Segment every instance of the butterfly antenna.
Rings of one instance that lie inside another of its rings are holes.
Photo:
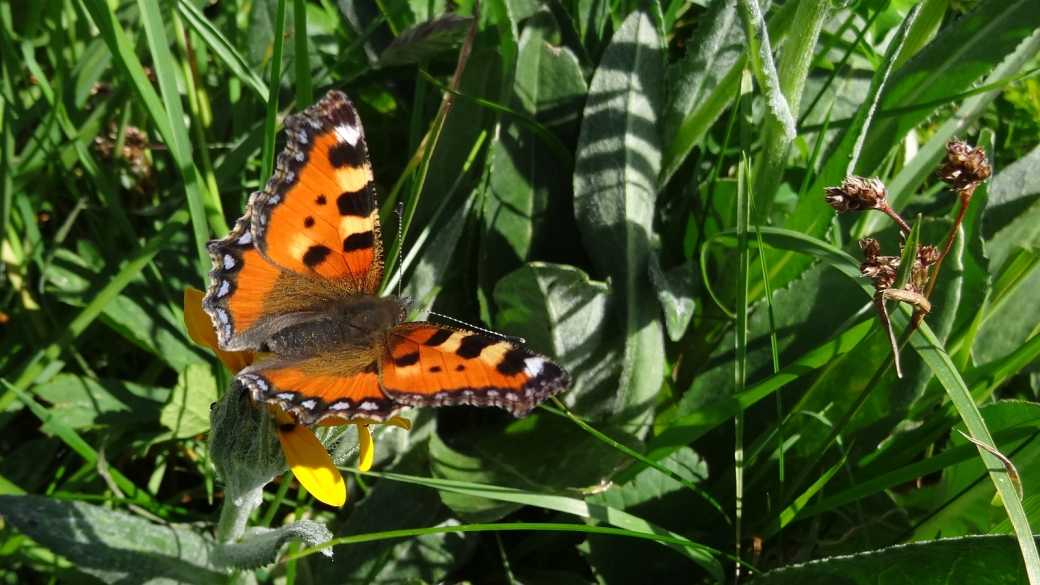
[[[470,324],[461,320],[429,310],[418,308],[416,311],[430,315],[436,316],[462,325],[467,328],[479,331],[490,335],[499,337],[512,342],[525,345],[526,341],[523,337],[509,335],[501,333],[488,329]]]
[[[398,267],[399,271],[398,288],[398,297],[402,296],[403,270],[403,217],[404,203],[399,201],[396,206],[395,211],[398,217],[398,223],[399,223],[397,236],[398,240]]]

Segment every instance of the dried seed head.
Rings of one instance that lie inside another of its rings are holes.
[[[861,276],[871,279],[876,290],[882,290],[891,288],[894,283],[897,271],[900,264],[900,258],[896,256],[885,256],[875,255],[860,265]],[[865,243],[861,242],[861,249]],[[865,254],[869,252],[865,249]]]
[[[975,148],[962,141],[952,141],[947,144],[947,157],[937,172],[939,179],[958,190],[972,189],[991,175],[991,166],[987,163],[984,150],[980,148]]]
[[[841,187],[826,187],[825,192],[825,201],[838,212],[855,212],[881,208],[885,201],[887,194],[884,184],[879,179],[869,179],[853,175],[844,178]]]
[[[918,253],[918,260],[921,264],[923,266],[927,267],[937,262],[940,256],[940,252],[936,246],[923,246]]]
[[[865,257],[868,261],[875,260],[880,256],[880,245],[874,238],[867,238],[860,241],[859,245]]]

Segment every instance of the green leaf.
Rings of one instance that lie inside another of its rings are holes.
[[[893,547],[854,555],[825,559],[778,569],[756,577],[755,582],[764,585],[803,585],[807,583],[830,583],[844,585],[899,585],[911,583],[915,585],[950,585],[954,583],[969,583],[983,585],[1024,584],[1028,583],[1019,553],[1013,539],[1005,536],[976,536],[966,538],[946,539]]]
[[[1017,49],[1022,41],[1034,33],[1040,25],[1040,14],[1031,0],[982,0],[968,13],[950,23],[929,43],[894,73],[880,104],[883,112],[944,99],[965,91]],[[857,167],[859,174],[873,174],[887,154],[910,130],[932,114],[932,108],[921,108],[878,120],[871,128],[864,145]]]
[[[194,528],[155,525],[139,517],[81,502],[63,501],[36,496],[5,496],[0,496],[0,514],[8,522],[40,544],[71,561],[78,569],[107,583],[135,583],[161,585],[182,583],[187,585],[224,584],[228,576],[216,570],[210,560],[214,545],[211,538],[200,535]]]
[[[613,300],[605,283],[591,281],[582,270],[566,266],[533,263],[522,267],[501,279],[496,287],[494,297],[499,309],[495,322],[500,331],[525,338],[530,349],[556,358],[572,375],[573,385],[561,398],[570,410],[582,416],[604,419],[618,412],[624,406],[616,393],[623,343],[613,311]]]
[[[985,480],[987,471],[982,460],[976,456],[944,469],[939,493],[946,495],[935,502],[936,513],[918,526],[910,540],[915,541],[931,539],[940,534],[945,537],[988,533],[993,526],[1008,518],[999,499],[993,499],[996,492],[993,482]],[[1006,429],[1032,431],[1029,435],[998,445],[1000,452],[1009,457],[1019,471],[1023,485],[1032,486],[1040,485],[1040,444],[1035,439],[1040,430],[1040,405],[1021,401],[1004,401],[982,407],[980,411],[990,431],[995,434]],[[948,449],[970,444],[960,433],[951,432]],[[964,423],[958,423],[953,429],[965,431]]]
[[[687,44],[685,56],[669,73],[669,99],[664,116],[664,134],[663,143],[667,148],[663,158],[659,187],[665,186],[706,131],[718,118],[736,93],[740,77],[739,73],[745,58],[745,33],[737,13],[737,2],[733,1],[710,2],[705,12],[699,18],[697,30]]]
[[[500,278],[529,260],[536,259],[571,264],[584,264],[577,227],[574,222],[573,209],[572,163],[558,159],[533,131],[511,117],[503,117],[493,149],[489,187],[483,217],[479,269],[483,295],[489,296]],[[561,45],[560,27],[552,13],[542,9],[528,20],[520,40],[519,52],[510,105],[513,110],[534,120],[558,138],[567,151],[572,151],[577,141],[580,118],[587,88],[578,59],[567,47]]]
[[[623,540],[608,536],[591,534],[579,548],[592,567],[595,574],[607,584],[640,583],[694,582],[698,570],[690,559],[679,556],[649,542]],[[624,485],[613,485],[603,493],[588,497],[587,502],[630,512],[657,525],[679,531],[684,523],[680,519],[706,514],[705,507],[675,480],[651,469],[644,471]],[[699,484],[708,479],[708,464],[687,446],[660,461],[663,466],[679,474],[689,481]],[[632,558],[639,558],[640,562],[632,562]]]
[[[661,268],[659,246],[655,246],[650,255],[649,272],[650,279],[664,312],[666,328],[670,339],[675,342],[681,339],[694,314],[700,281],[698,277],[696,263],[689,261],[683,263],[666,272]]]
[[[466,558],[477,542],[475,535],[456,533],[427,535],[416,538],[368,541],[337,547],[335,561],[313,556],[309,559],[314,583],[340,583],[354,585],[369,583],[399,583],[406,578],[428,583],[442,582],[446,574]],[[440,501],[437,491],[411,483],[392,481],[378,481],[351,512],[348,518],[335,529],[336,538],[367,534],[377,530],[394,530],[459,524]],[[422,475],[428,474],[427,441],[417,441],[388,469],[395,472]],[[383,444],[377,440],[377,449]]]
[[[855,169],[863,147],[870,143],[867,139],[869,130],[874,122],[875,111],[882,97],[882,91],[887,87],[894,62],[907,33],[920,9],[919,4],[907,16],[889,45],[883,62],[875,72],[865,99],[857,111],[852,122],[812,183],[799,200],[794,211],[785,223],[785,227],[793,231],[821,238],[832,224],[834,212],[826,203],[823,196],[824,188],[841,184],[843,179]],[[767,262],[774,275],[774,281],[787,282],[805,270],[805,263],[789,254],[773,254]]]
[[[128,382],[110,380],[99,382],[89,378],[67,374],[60,374],[49,382],[36,387],[35,391],[38,396],[51,404],[50,411],[54,420],[73,429],[82,429],[97,426],[114,426],[119,428],[138,427],[154,427],[159,418],[159,411],[169,394],[168,389],[144,387]]]
[[[439,434],[430,439],[430,467],[436,477],[473,483],[511,487],[541,493],[560,493],[596,485],[605,480],[615,468],[627,459],[626,455],[599,440],[564,418],[543,413],[536,413],[503,427],[492,430],[473,428],[444,438]],[[464,494],[443,493],[442,501],[468,522],[487,522],[496,520],[520,507],[518,503],[506,501],[500,502]],[[641,450],[641,442],[619,428],[605,428],[601,431],[634,450]]]
[[[659,21],[640,10],[629,15],[611,40],[592,80],[583,119],[575,171],[575,215],[587,250],[600,273],[611,277],[613,293],[618,300],[626,335],[626,343],[619,394],[625,407],[613,420],[637,425],[647,424],[663,377],[663,334],[655,296],[649,282],[648,265],[656,188],[661,159],[660,120],[663,112],[664,46]]]
[[[445,14],[424,22],[415,24],[400,32],[383,52],[377,64],[383,66],[398,66],[422,62],[454,47],[462,41],[471,23],[472,18],[453,14]]]
[[[173,389],[167,403],[163,408],[160,417],[160,422],[172,432],[165,438],[188,438],[208,431],[210,427],[210,414],[211,406],[219,397],[216,380],[209,367],[199,364],[191,364],[180,373],[177,384]]]

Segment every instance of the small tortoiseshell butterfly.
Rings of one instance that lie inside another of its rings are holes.
[[[383,276],[383,256],[373,178],[363,132],[355,109],[344,93],[333,91],[317,104],[284,120],[289,143],[277,160],[277,170],[264,189],[251,195],[245,214],[227,237],[207,244],[213,263],[210,288],[203,301],[224,350],[256,350],[267,355],[235,376],[249,387],[256,403],[275,403],[308,426],[328,417],[387,419],[405,406],[434,406],[464,404],[501,407],[523,417],[543,400],[568,388],[570,374],[549,359],[502,340],[427,322],[404,322],[411,299],[377,295]]]

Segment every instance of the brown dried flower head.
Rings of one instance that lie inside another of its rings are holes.
[[[980,183],[990,177],[992,171],[991,166],[987,163],[984,149],[973,147],[962,141],[952,141],[947,144],[947,156],[945,162],[939,167],[937,174],[941,180],[957,190],[973,189]]]
[[[918,252],[918,261],[924,266],[928,266],[937,262],[941,254],[937,247],[933,246],[923,246]]]
[[[880,254],[880,245],[875,238],[865,238],[858,243],[865,257],[868,261],[876,259]]]
[[[841,187],[826,187],[825,192],[825,199],[828,204],[839,213],[864,211],[874,209],[881,209],[886,203],[887,192],[883,183],[879,180],[850,175],[844,179]]]

